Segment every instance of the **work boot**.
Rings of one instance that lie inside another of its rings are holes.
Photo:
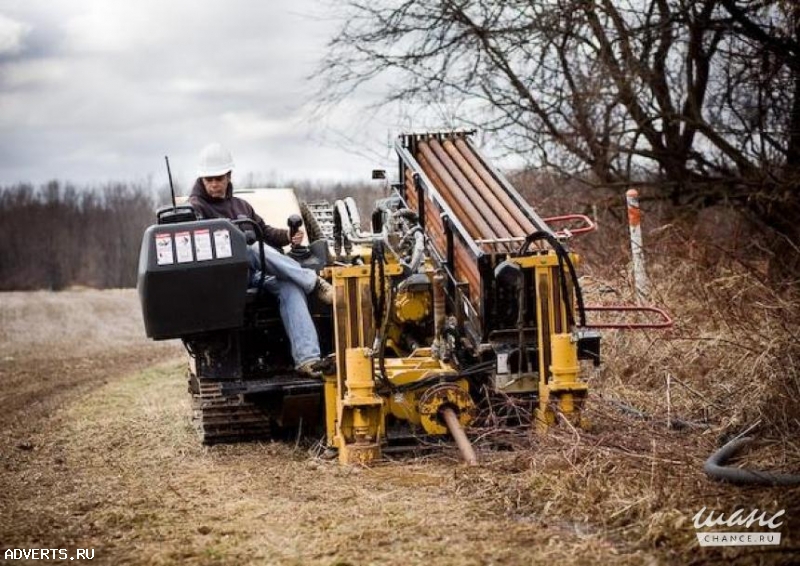
[[[324,358],[313,358],[296,367],[296,371],[303,376],[321,380],[325,374],[334,374],[336,369],[334,356],[328,356]]]
[[[318,277],[316,285],[313,292],[318,299],[323,303],[329,305],[333,304],[333,288],[331,284],[321,277]]]
[[[316,369],[324,375],[332,375],[336,373],[336,358],[334,354],[330,354],[319,361],[316,367]]]
[[[296,367],[296,371],[302,376],[322,380],[322,373],[317,367],[320,363],[320,358],[314,358],[303,363]]]

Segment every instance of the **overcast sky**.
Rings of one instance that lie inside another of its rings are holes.
[[[395,164],[387,146],[399,128],[381,119],[364,120],[357,100],[328,116],[325,124],[309,122],[312,83],[304,79],[314,71],[325,44],[338,27],[327,15],[325,3],[315,0],[0,0],[0,186],[23,181],[38,183],[56,178],[84,184],[151,179],[156,187],[166,182],[163,155],[169,155],[174,177],[185,187],[194,175],[198,150],[209,141],[220,141],[232,150],[240,180],[250,173],[258,179],[368,179],[371,168]],[[357,138],[357,146],[344,140]]]

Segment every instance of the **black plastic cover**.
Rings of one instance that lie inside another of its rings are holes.
[[[583,360],[591,360],[596,368],[601,364],[601,338],[598,332],[584,329],[579,333],[578,346],[578,359]]]
[[[138,277],[138,289],[146,333],[148,337],[158,340],[188,337],[194,334],[215,330],[238,328],[243,325],[248,279],[247,247],[243,233],[226,219],[212,219],[150,226],[144,233],[140,254]]]

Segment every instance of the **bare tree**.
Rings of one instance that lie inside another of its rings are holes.
[[[427,2],[408,0],[347,0],[342,6],[343,23],[320,67],[322,103],[338,103],[366,84],[386,79],[389,91],[382,103],[435,105],[443,99],[462,102],[464,124],[495,133],[508,150],[530,156],[533,164],[597,185],[656,180],[660,195],[678,204],[708,205],[723,200],[741,203],[761,224],[772,226],[789,245],[798,242],[798,175],[800,139],[800,9],[792,0],[442,0]]]
[[[111,184],[99,190],[81,189],[52,180],[36,190],[30,185],[0,187],[0,290],[27,289],[62,289],[71,285],[86,285],[101,288],[134,286],[136,282],[139,248],[144,229],[155,221],[153,192],[150,186]]]

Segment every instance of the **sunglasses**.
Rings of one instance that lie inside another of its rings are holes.
[[[227,178],[227,174],[223,174],[223,175],[203,177],[204,181],[209,182],[221,182]]]

